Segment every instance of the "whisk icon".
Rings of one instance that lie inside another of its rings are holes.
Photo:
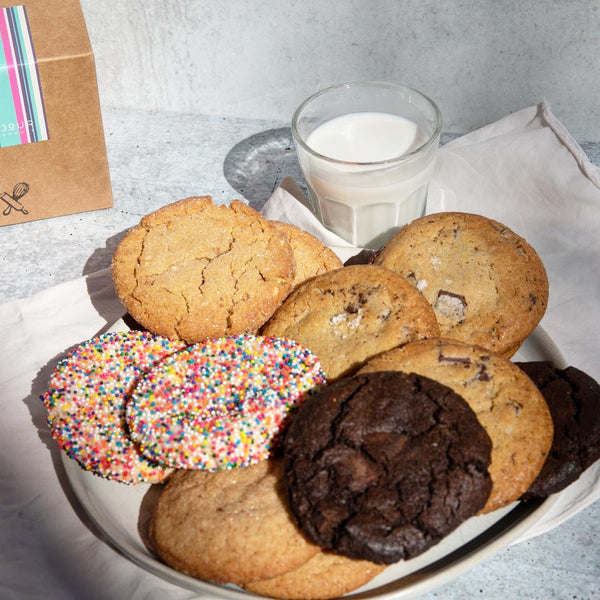
[[[27,215],[28,212],[20,201],[22,197],[28,193],[29,189],[29,185],[25,182],[21,182],[14,185],[12,196],[6,192],[0,193],[0,199],[5,202],[6,206],[2,214],[7,217],[13,209]]]

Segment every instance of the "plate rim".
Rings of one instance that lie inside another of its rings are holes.
[[[516,539],[532,527],[547,514],[558,500],[560,494],[555,494],[542,501],[515,502],[495,521],[487,528],[447,554],[397,579],[377,585],[383,574],[377,576],[367,585],[350,592],[342,597],[352,599],[407,600],[436,588],[470,570],[497,552],[507,547]],[[81,468],[77,462],[61,450],[60,455],[66,479],[78,502],[92,522],[105,537],[105,541],[120,554],[142,568],[170,583],[197,594],[200,598],[247,599],[253,597],[260,597],[237,586],[210,582],[184,574],[170,567],[151,554],[144,541],[140,540],[146,552],[138,551],[119,531],[119,527],[103,517],[101,512],[90,499],[90,493],[85,485],[85,478],[93,478],[95,483],[102,483],[102,478]],[[566,361],[559,348],[545,330],[539,325],[524,343],[525,349],[532,345],[533,349],[542,347],[548,356],[560,369],[566,367]],[[489,539],[476,543],[477,539],[485,537],[491,529],[499,527],[500,522],[517,518]],[[104,331],[129,330],[122,317]],[[136,489],[148,490],[153,484],[137,484]],[[427,571],[445,562],[450,558],[449,562],[431,573]],[[475,546],[460,557],[461,550],[471,545]],[[413,580],[405,585],[401,581],[407,578]],[[124,485],[106,480],[107,484]],[[512,360],[519,355],[520,349]]]

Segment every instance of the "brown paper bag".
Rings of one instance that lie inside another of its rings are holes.
[[[0,0],[0,225],[5,225],[110,207],[113,203],[99,101],[94,58],[79,0]]]

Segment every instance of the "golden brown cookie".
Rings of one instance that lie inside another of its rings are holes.
[[[253,582],[242,586],[247,590],[264,596],[294,600],[319,600],[329,598],[335,598],[354,590],[366,584],[385,569],[385,565],[378,565],[368,561],[356,560],[329,552],[321,551],[303,565],[296,569],[275,578]]]
[[[446,212],[429,215],[416,220],[401,229],[384,247],[374,260],[374,264],[386,267],[402,275],[421,291],[435,310],[443,336],[483,346],[506,356],[512,356],[526,337],[535,329],[545,312],[548,299],[548,281],[543,263],[533,248],[522,238],[501,223],[480,215],[454,212]]]
[[[536,478],[542,467],[550,449],[553,437],[553,422],[546,402],[536,386],[518,367],[505,357],[481,347],[451,340],[430,339],[411,343],[383,354],[369,361],[359,373],[394,370],[420,374],[446,385],[462,396],[473,409],[492,441],[491,463],[489,470],[492,480],[492,491],[488,500],[481,512],[487,513],[518,500]]]
[[[296,276],[293,284],[294,288],[306,280],[320,274],[343,266],[341,259],[329,248],[313,235],[294,225],[285,222],[275,221],[271,221],[277,228],[285,234],[292,248],[296,262]]]
[[[242,584],[275,577],[297,568],[305,563],[319,551],[318,547],[308,542],[296,527],[282,497],[282,479],[283,465],[281,459],[273,459],[247,467],[215,472],[197,471],[177,471],[166,486],[159,499],[150,524],[150,540],[156,551],[167,564],[179,571],[212,582]]]
[[[319,359],[328,379],[332,380],[356,370],[367,360],[375,355],[410,341],[439,335],[439,329],[434,312],[423,296],[402,277],[384,268],[371,265],[354,265],[325,273],[309,280],[297,288],[277,310],[261,331],[265,335],[291,338],[311,350]]]
[[[150,331],[168,337],[193,342],[229,334],[255,333],[290,291],[295,275],[295,261],[291,247],[285,235],[253,209],[236,199],[227,206],[214,204],[209,196],[188,198],[166,206],[144,217],[139,224],[127,233],[116,248],[113,258],[112,275],[117,294],[132,317]]]

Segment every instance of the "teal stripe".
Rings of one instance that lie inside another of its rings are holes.
[[[21,49],[24,55],[25,66],[23,72],[27,82],[27,92],[28,108],[33,124],[32,141],[38,141],[47,140],[48,136],[46,118],[43,103],[42,94],[34,48],[32,41],[26,11],[26,7],[16,7],[19,11],[19,18],[17,21]],[[39,104],[35,101],[39,97]]]
[[[0,44],[0,147],[20,144],[20,139],[18,134],[12,135],[8,129],[16,123],[16,113],[13,101],[12,92],[8,75],[7,61],[1,42]]]
[[[41,88],[34,49],[32,42],[25,6],[17,6],[0,9],[0,18],[8,17],[8,33],[15,51],[17,63],[15,75],[19,80],[21,88],[21,99],[23,103],[19,105],[25,112],[25,122],[18,122],[14,95],[8,75],[7,61],[3,49],[0,44],[0,146],[16,145],[27,142],[22,142],[17,127],[21,127],[22,132],[27,134],[27,138],[29,142],[47,140],[49,136]]]

